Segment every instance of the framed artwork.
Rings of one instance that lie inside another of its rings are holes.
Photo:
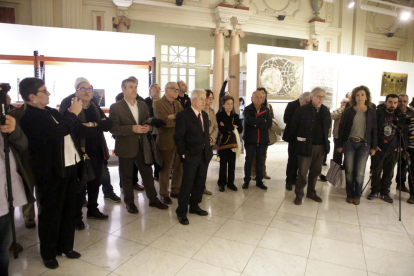
[[[302,57],[287,56],[271,54],[258,53],[257,64],[258,68],[257,72],[257,86],[266,88],[268,92],[268,101],[288,101],[295,100],[299,97],[303,90],[303,78],[304,58]]]
[[[408,75],[409,74],[393,73],[389,72],[385,72],[382,74],[381,95],[382,96],[386,96],[390,94],[406,94]]]
[[[94,98],[95,98],[99,106],[104,107],[105,105],[105,89],[94,89],[93,95],[94,93]]]

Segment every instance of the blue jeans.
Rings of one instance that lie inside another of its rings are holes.
[[[8,275],[9,255],[9,247],[11,246],[12,242],[12,232],[10,218],[9,212],[8,214],[1,216],[0,217],[0,275],[5,275],[6,276]]]
[[[346,190],[348,198],[360,199],[361,196],[364,179],[365,170],[370,148],[369,145],[363,142],[355,142],[349,139],[344,145],[343,149],[345,158],[344,163],[346,178]]]

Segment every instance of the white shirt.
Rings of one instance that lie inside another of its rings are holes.
[[[198,117],[200,113],[200,112],[196,110],[192,105],[191,107],[195,114],[198,120]],[[200,116],[202,124],[202,129],[204,133],[204,125],[202,112]]]
[[[80,161],[81,159],[74,145],[74,143],[70,135],[71,134],[69,134],[64,137],[64,149],[65,167],[68,167],[74,165]],[[55,118],[52,115],[52,117],[57,124],[60,122],[57,122]]]
[[[17,171],[17,167],[14,155],[12,151],[10,151],[10,164],[11,178],[13,199],[13,206],[16,207],[21,206],[27,204],[27,200],[25,192],[23,180]],[[0,181],[0,216],[3,216],[9,213],[8,194],[6,177],[5,158],[5,154],[3,150],[4,146],[4,141],[2,135],[0,135]]]
[[[127,103],[134,118],[137,124],[139,124],[139,112],[137,102],[137,100],[135,100],[135,104],[133,105],[131,105],[124,97],[125,102]]]

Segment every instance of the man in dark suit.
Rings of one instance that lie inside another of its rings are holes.
[[[203,216],[208,215],[208,212],[201,209],[198,205],[202,200],[207,175],[208,165],[213,155],[210,144],[209,127],[209,118],[207,113],[203,111],[206,100],[206,92],[201,89],[194,89],[191,94],[191,107],[183,110],[176,115],[176,129],[174,137],[178,152],[183,161],[183,169],[184,173],[178,199],[178,207],[176,211],[179,222],[184,225],[188,225],[187,212]]]
[[[149,206],[167,210],[168,206],[160,202],[157,197],[157,193],[154,186],[154,182],[151,165],[145,164],[143,146],[141,142],[142,138],[141,136],[149,132],[152,128],[148,125],[143,124],[149,117],[147,107],[144,102],[136,100],[137,92],[137,83],[130,79],[127,79],[122,82],[122,88],[124,95],[124,99],[110,106],[110,118],[114,124],[110,132],[115,135],[115,153],[119,158],[119,168],[123,186],[124,194],[124,200],[128,212],[136,214],[139,211],[134,203],[134,199],[132,178],[134,164],[137,166],[143,180],[143,184],[148,198],[150,202]]]
[[[292,185],[296,185],[297,175],[298,166],[297,155],[295,148],[295,137],[292,137],[291,128],[291,121],[296,110],[301,106],[310,102],[310,92],[306,92],[301,94],[299,98],[295,101],[289,102],[285,110],[284,117],[284,121],[286,125],[283,135],[283,140],[289,143],[288,148],[288,162],[286,170],[286,189],[290,191],[292,190]]]

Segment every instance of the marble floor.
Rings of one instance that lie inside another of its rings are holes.
[[[18,259],[10,261],[10,275],[152,275],[188,275],[192,276],[205,275],[308,275],[338,275],[414,275],[414,206],[406,204],[408,194],[403,194],[402,211],[402,223],[398,219],[399,204],[394,182],[391,190],[394,204],[389,204],[377,199],[370,201],[363,198],[359,207],[345,203],[345,190],[331,187],[328,183],[318,182],[317,190],[324,202],[319,203],[306,199],[300,207],[293,204],[294,193],[284,190],[284,183],[287,154],[287,143],[280,142],[269,148],[267,170],[272,179],[265,182],[269,189],[265,191],[258,189],[253,185],[247,190],[241,190],[244,159],[237,160],[236,175],[236,184],[240,189],[236,192],[228,190],[220,194],[217,185],[219,163],[213,159],[208,172],[207,188],[213,192],[213,196],[204,196],[201,207],[209,212],[207,218],[189,214],[190,225],[184,227],[178,223],[175,213],[177,202],[175,198],[169,210],[160,210],[149,207],[145,194],[139,191],[135,194],[140,214],[132,215],[127,212],[123,203],[113,203],[99,199],[100,209],[109,215],[109,221],[85,220],[86,230],[76,232],[74,249],[82,254],[81,259],[73,260],[58,256],[60,268],[53,270],[45,268],[40,258],[37,229],[26,229],[20,213],[16,211],[16,222],[18,241],[25,247]],[[119,195],[118,167],[110,167],[112,182]]]

